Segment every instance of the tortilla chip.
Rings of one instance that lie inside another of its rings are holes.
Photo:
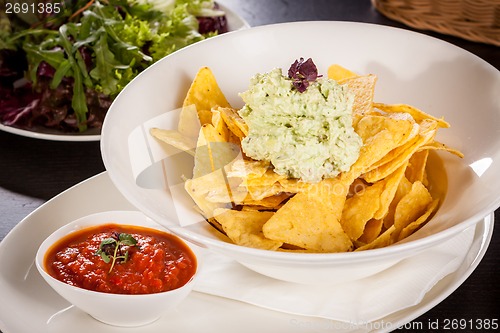
[[[248,210],[244,211],[240,211],[225,209],[217,209],[214,213],[215,218],[221,225],[226,234],[235,244],[255,248],[269,250],[277,250],[282,244],[282,242],[265,238],[262,232],[262,226],[273,216],[274,212],[268,212],[252,211]]]
[[[396,207],[399,202],[406,194],[410,192],[412,185],[404,175],[400,181],[397,189],[393,199],[389,206],[387,213],[383,220],[384,220],[384,227],[387,229],[393,225],[394,225],[394,218]]]
[[[259,209],[273,209],[278,210],[282,205],[283,201],[284,201],[292,196],[291,194],[282,192],[278,194],[266,197],[260,200],[254,200],[250,194],[242,200],[241,204],[247,206],[252,206],[259,207]]]
[[[393,173],[384,179],[383,178],[384,185],[384,189],[380,196],[380,205],[378,209],[373,216],[374,219],[382,219],[388,215],[392,201],[393,201],[400,183],[405,175],[408,163],[404,164],[398,169]]]
[[[190,179],[186,180],[185,185],[185,189],[191,197],[202,215],[207,219],[213,217],[214,209],[220,208],[227,207],[227,204],[221,203],[215,203],[211,202],[206,199],[206,190],[200,190],[200,184],[207,184],[206,187],[210,184],[217,184],[222,191],[226,190],[225,189],[225,182],[221,170],[218,170],[217,172],[200,177],[192,180]]]
[[[249,194],[253,200],[261,200],[267,197],[277,195],[283,192],[284,192],[282,186],[278,183],[274,183],[274,184],[266,186],[245,186]]]
[[[317,252],[344,252],[352,249],[352,243],[340,225],[340,219],[342,215],[342,209],[349,186],[337,179],[326,179],[312,186],[306,191],[297,193],[263,225],[263,231],[266,238],[272,239],[297,246],[304,249]]]
[[[268,169],[264,174],[260,175],[254,175],[250,174],[249,176],[244,179],[243,184],[247,186],[269,186],[273,185],[283,179],[286,179],[286,176],[278,174],[271,169]]]
[[[438,123],[438,127],[445,128],[451,127],[449,126],[451,125],[442,119],[434,117],[424,112],[413,106],[405,104],[392,104],[392,105],[380,103],[374,103],[373,107],[388,113],[409,113],[417,123],[420,123],[424,120],[433,120]]]
[[[398,236],[398,241],[399,241],[411,235],[412,234],[423,225],[427,222],[430,217],[437,209],[439,205],[439,199],[434,199],[431,204],[429,204],[426,210],[422,215],[418,217],[418,219],[410,223],[405,227],[401,230]]]
[[[373,242],[380,234],[382,230],[383,224],[383,220],[371,219],[366,223],[365,228],[362,235],[357,239],[361,243],[367,244]]]
[[[180,112],[177,130],[183,135],[187,137],[197,139],[201,126],[196,107],[194,104],[186,106],[182,107]]]
[[[394,232],[395,232],[395,228],[396,227],[392,226],[381,234],[375,240],[370,243],[361,246],[356,249],[355,251],[360,251],[372,249],[385,247],[393,243],[394,242],[392,237]]]
[[[220,111],[214,109],[213,111],[212,109],[212,116],[211,123],[215,129],[220,135],[223,140],[227,142],[230,142],[230,132],[226,124],[222,118]]]
[[[150,134],[162,142],[167,144],[182,151],[184,151],[194,156],[195,154],[194,150],[196,147],[196,141],[191,138],[186,136],[182,134],[176,130],[167,130],[155,128],[150,128]]]
[[[426,172],[427,158],[428,160],[429,150],[420,150],[414,153],[409,160],[408,167],[406,168],[405,175],[407,179],[411,182],[419,181],[424,183]]]
[[[355,77],[359,75],[342,66],[337,64],[332,64],[334,65],[329,66],[327,73],[328,73],[328,78],[331,79],[338,81]]]
[[[215,107],[230,107],[229,103],[225,97],[218,84],[215,77],[210,68],[206,67],[200,68],[193,81],[188,91],[183,103],[183,108],[191,105],[195,105],[201,125],[207,124],[211,123],[211,109]]]
[[[283,191],[291,193],[296,193],[305,191],[310,188],[313,184],[309,183],[303,181],[299,179],[291,178],[284,178],[278,180],[283,189]]]
[[[358,119],[357,116],[361,116],[369,113],[372,109],[374,95],[374,91],[377,78],[375,75],[370,74],[365,76],[359,76],[347,78],[339,81],[339,84],[343,84],[347,85],[348,89],[354,96],[354,100],[352,110],[354,119]]]
[[[433,141],[424,145],[419,148],[419,151],[424,150],[443,150],[451,153],[463,159],[464,155],[464,154],[458,150],[450,147],[443,143],[437,141]]]
[[[424,214],[427,208],[433,199],[425,186],[420,182],[418,181],[413,183],[410,190],[398,203],[395,209],[394,220],[394,225],[396,229],[401,230],[406,227],[420,216]]]
[[[370,115],[362,118],[355,127],[356,132],[362,137],[363,142],[358,159],[351,167],[348,175],[354,179],[370,170],[372,165],[381,159],[395,148],[399,147],[401,143],[406,141],[409,134],[412,130],[413,124],[411,120],[393,118],[376,115]]]
[[[232,108],[226,107],[220,107],[216,110],[219,111],[224,121],[227,125],[230,131],[235,134],[238,138],[242,139],[248,135],[248,126],[240,115],[239,115],[237,110]]]
[[[254,177],[261,177],[270,167],[270,163],[266,161],[259,161],[244,159],[235,159],[229,164],[224,168],[228,177],[239,177],[243,178]]]
[[[340,222],[343,229],[353,242],[356,240],[364,233],[366,223],[371,220],[380,207],[380,198],[385,186],[385,182],[382,181],[367,187],[364,191],[357,193],[350,198],[346,200],[342,213]]]
[[[417,152],[420,147],[432,140],[436,132],[437,122],[430,120],[424,120],[420,125],[420,130],[418,136],[407,142],[402,146],[396,148],[384,156],[384,160],[388,160],[388,162],[364,174],[363,177],[367,182],[375,182],[386,177],[408,161],[415,152]]]
[[[212,170],[213,171],[224,168],[228,164],[236,158],[241,155],[240,147],[224,140],[224,138],[215,128],[212,124],[206,124],[201,127],[200,137],[204,137],[202,138],[199,144],[205,142],[208,147],[209,159]]]

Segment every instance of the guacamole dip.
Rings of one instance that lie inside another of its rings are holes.
[[[362,141],[352,128],[352,110],[353,98],[345,86],[339,85],[336,81],[321,77],[310,83],[305,91],[300,92],[294,87],[290,78],[283,76],[281,68],[276,68],[268,73],[255,75],[251,80],[248,90],[240,94],[246,105],[238,112],[248,125],[249,132],[242,142],[242,147],[245,154],[253,159],[271,161],[276,173],[308,182],[317,182],[324,178],[334,177],[344,171],[348,171],[351,165],[357,160]]]

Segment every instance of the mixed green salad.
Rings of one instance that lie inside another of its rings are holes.
[[[42,126],[66,132],[83,132],[91,128],[100,128],[106,113],[114,98],[139,73],[159,59],[190,44],[227,31],[226,16],[212,0],[24,0],[22,5],[8,11],[0,11],[0,122],[5,125],[23,128]],[[41,3],[51,3],[51,6],[37,7]]]

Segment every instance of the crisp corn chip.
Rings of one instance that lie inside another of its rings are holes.
[[[238,113],[237,110],[229,107],[221,107],[217,109],[221,114],[221,115],[228,127],[230,131],[234,133],[238,137],[241,139],[248,135],[248,126],[241,117]]]
[[[233,190],[229,187],[220,191],[216,190],[208,192],[205,197],[205,200],[209,202],[214,203],[233,205],[239,205],[243,204],[243,202],[248,193],[244,191],[240,191],[239,188]]]
[[[282,187],[284,192],[295,193],[302,192],[307,190],[311,185],[311,183],[304,182],[298,179],[292,178],[283,178],[278,181]]]
[[[342,182],[339,178],[320,181],[320,182],[310,187],[307,191],[298,193],[293,197],[264,224],[263,229],[265,237],[297,246],[304,249],[317,252],[338,252],[349,251],[352,247],[352,243],[341,227],[340,221],[343,206],[349,185]]]
[[[242,202],[248,193],[238,191],[240,188],[244,190],[245,189],[238,186],[241,182],[241,179],[231,178],[226,177],[221,169],[215,171],[199,177],[194,178],[190,180],[190,187],[196,196],[202,196],[205,201],[218,204],[229,204]]]
[[[200,136],[203,136],[205,141],[208,148],[209,155],[212,171],[223,168],[232,161],[239,156],[241,157],[241,152],[239,146],[237,146],[224,140],[223,136],[218,132],[212,124],[206,124],[202,126]]]
[[[223,229],[221,224],[213,217],[208,217],[210,218],[206,218],[207,222],[216,229],[220,232],[220,233],[225,235],[225,231]]]
[[[420,216],[424,214],[428,206],[433,200],[433,199],[425,186],[420,182],[418,181],[413,183],[410,190],[398,203],[395,209],[394,218],[394,225],[397,230],[401,230],[417,219]]]
[[[359,76],[356,73],[338,64],[334,64],[328,67],[328,69],[327,74],[328,72],[328,78],[331,79],[338,81],[355,77]]]
[[[421,150],[444,150],[449,152],[461,158],[465,157],[464,156],[463,153],[444,144],[436,141],[434,141],[424,145],[419,148],[419,152]]]
[[[196,152],[195,150],[193,173],[193,178],[197,178],[213,172],[214,170],[209,151],[208,145],[203,135],[200,135],[198,138]],[[201,129],[200,132],[201,134]]]
[[[188,91],[182,106],[186,107],[194,104],[198,113],[199,120],[201,125],[207,124],[211,123],[212,114],[211,109],[215,107],[231,107],[220,88],[210,68],[206,67],[201,67],[197,73]]]
[[[236,178],[229,178],[225,177],[225,187],[221,186],[215,186],[211,188],[206,191],[205,198],[207,201],[215,203],[225,203],[233,205],[237,205],[242,204],[244,200],[248,195],[248,191],[243,187],[239,186],[241,180]],[[201,193],[204,189],[204,186],[200,190]]]
[[[213,217],[214,209],[226,207],[227,205],[223,203],[214,203],[206,200],[206,195],[199,190],[199,184],[203,183],[204,179],[207,178],[211,180],[206,182],[208,183],[213,182],[213,178],[215,178],[222,183],[216,183],[219,184],[224,183],[224,185],[220,185],[225,187],[224,177],[220,169],[213,174],[209,174],[195,179],[190,179],[186,180],[185,185],[185,190],[191,197],[202,214],[206,219]]]
[[[224,168],[228,177],[234,177],[247,178],[251,176],[254,177],[261,177],[270,167],[270,163],[266,161],[259,161],[244,159],[235,159],[229,164]]]
[[[379,116],[369,115],[362,118],[358,123],[355,129],[362,139],[364,143],[360,150],[360,154],[358,159],[351,167],[349,173],[351,178],[355,179],[369,170],[372,165],[384,157],[384,156],[407,140],[408,133],[410,133],[413,127],[413,123],[408,120]]]
[[[394,218],[396,207],[399,202],[406,194],[410,192],[412,185],[404,175],[400,181],[398,185],[397,189],[392,201],[389,206],[387,213],[383,220],[384,220],[384,227],[387,229],[393,225],[394,225]]]
[[[242,205],[259,207],[268,209],[269,208],[276,209],[280,207],[285,200],[291,197],[291,194],[282,192],[278,194],[266,197],[260,200],[255,200],[249,195],[245,198],[243,199],[241,203]]]
[[[278,183],[274,183],[274,184],[266,186],[244,186],[253,200],[261,200],[267,197],[276,195],[281,193],[284,192],[282,186]]]
[[[401,166],[395,172],[388,176],[383,180],[385,184],[384,189],[380,196],[380,205],[378,209],[373,216],[374,219],[383,219],[389,212],[391,202],[393,201],[400,183],[405,175],[405,171],[407,167],[408,163],[406,163]]]
[[[449,126],[451,125],[442,119],[437,118],[425,113],[417,108],[413,106],[405,104],[392,104],[392,105],[380,103],[374,103],[373,107],[388,113],[408,113],[414,118],[417,123],[421,123],[425,119],[437,121],[438,127],[445,128],[451,127]]]
[[[420,150],[416,152],[410,157],[408,165],[406,169],[405,174],[406,178],[411,182],[419,181],[424,183],[426,174],[425,170],[426,170],[427,161],[429,153],[429,150]]]
[[[167,130],[155,128],[151,128],[150,133],[152,136],[165,143],[182,151],[184,151],[194,156],[194,148],[196,148],[196,141],[189,137],[185,136],[176,130]]]
[[[246,210],[239,211],[226,209],[217,209],[214,213],[215,218],[221,225],[227,236],[236,244],[249,247],[270,250],[277,250],[282,244],[282,242],[265,238],[262,232],[262,226],[273,216],[274,212],[265,212]]]
[[[212,116],[211,123],[216,131],[220,134],[221,138],[226,142],[230,142],[230,132],[226,124],[222,118],[220,111],[214,109],[213,111],[212,109]]]
[[[367,182],[375,182],[386,177],[408,161],[413,154],[418,151],[419,148],[434,138],[436,132],[437,122],[430,120],[424,120],[420,125],[419,135],[404,144],[404,145],[396,148],[384,156],[384,160],[388,160],[386,163],[364,174],[363,177]]]
[[[246,186],[271,186],[283,179],[286,179],[286,176],[277,174],[273,170],[269,169],[262,175],[250,175],[246,178],[244,179],[243,184]]]
[[[418,219],[413,222],[409,223],[407,226],[402,229],[398,236],[398,241],[399,241],[411,235],[412,234],[420,227],[425,223],[426,223],[430,216],[437,210],[439,203],[439,199],[434,199],[430,205],[428,205],[427,209],[424,214],[421,215]]]
[[[369,75],[365,76],[359,76],[347,78],[340,81],[338,83],[347,85],[348,89],[354,95],[353,108],[352,106],[353,118],[354,123],[358,118],[359,120],[358,116],[367,114],[372,110],[374,91],[377,78],[375,75]]]
[[[380,207],[380,201],[379,199],[385,187],[385,182],[381,181],[379,182],[367,187],[364,191],[357,193],[345,201],[340,222],[344,231],[353,241],[358,239],[363,233],[366,223],[371,220]]]
[[[371,186],[361,178],[356,178],[351,184],[349,190],[349,194],[348,192],[347,198],[349,198],[358,193],[365,190],[367,188],[365,187]]]
[[[393,241],[392,236],[395,231],[395,227],[393,226],[386,230],[373,241],[372,242],[358,247],[355,251],[360,251],[378,248],[385,247],[393,243]]]
[[[383,220],[373,219],[371,219],[366,223],[365,228],[362,235],[358,238],[358,242],[366,244],[373,242],[380,234],[382,230],[383,224]]]
[[[196,139],[198,137],[200,128],[201,126],[196,107],[194,104],[193,104],[182,107],[180,112],[177,130],[179,131],[179,133],[187,137]]]
[[[394,119],[405,120],[411,123],[412,125],[410,130],[402,136],[400,136],[400,139],[396,146],[390,151],[385,154],[382,158],[370,165],[370,167],[366,170],[367,172],[371,170],[375,169],[389,162],[393,159],[400,154],[404,154],[407,149],[414,143],[418,140],[417,138],[420,131],[422,131],[421,126],[414,121],[409,114],[405,113],[401,113],[401,117],[392,117],[391,115],[383,116]],[[400,132],[399,135],[401,135],[403,130],[396,129],[393,127],[386,130]],[[407,124],[404,130],[409,130],[409,124]]]

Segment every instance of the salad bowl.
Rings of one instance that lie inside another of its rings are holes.
[[[113,98],[136,74],[163,56],[183,47],[209,37],[216,30],[221,33],[248,28],[248,23],[228,8],[211,0],[195,1],[174,5],[173,2],[128,0],[129,17],[117,21],[113,2],[102,4],[84,1],[75,1],[68,5],[55,4],[47,13],[56,16],[52,22],[66,22],[59,26],[25,12],[35,4],[30,0],[23,4],[22,13],[12,14],[5,21],[8,29],[12,29],[14,38],[7,38],[0,49],[1,86],[0,91],[0,130],[18,135],[39,139],[58,141],[99,141],[102,121]],[[79,78],[84,83],[78,89],[73,81],[77,69],[68,67],[68,50],[61,50],[65,39],[76,41],[68,47],[80,50],[81,59],[74,53],[75,62],[72,66],[86,67]],[[144,41],[163,40],[146,52]],[[85,30],[78,27],[83,25],[92,27],[88,36],[84,36]],[[21,30],[21,25],[9,22],[30,22]],[[45,45],[59,45],[53,50]],[[36,40],[34,36],[43,36],[44,40]],[[114,24],[103,25],[105,19]],[[186,12],[179,10],[188,4]],[[74,96],[80,96],[78,104]],[[131,54],[135,61],[129,62]],[[141,8],[134,11],[136,4]],[[47,29],[39,29],[40,24]]]

